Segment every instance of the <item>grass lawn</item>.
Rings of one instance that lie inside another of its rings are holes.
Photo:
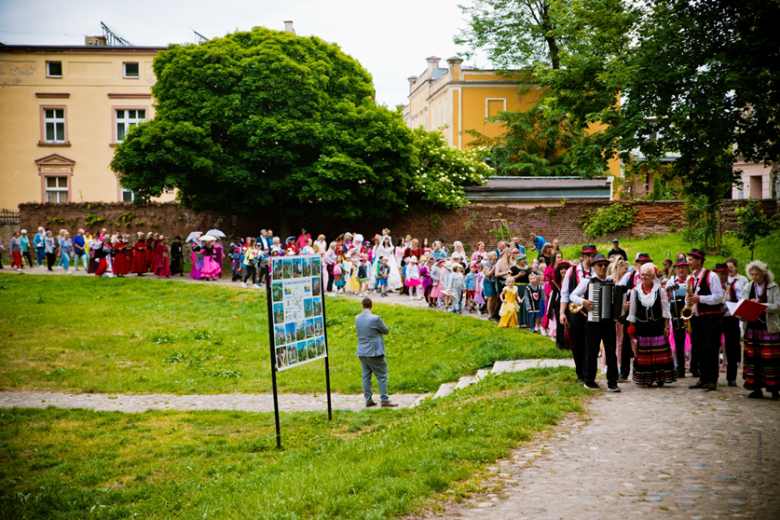
[[[558,368],[494,376],[443,399],[428,401],[416,409],[337,412],[329,424],[324,413],[289,413],[282,416],[283,452],[275,450],[273,414],[234,412],[194,412],[152,411],[140,414],[54,409],[0,409],[0,518],[50,519],[179,518],[187,519],[382,518],[405,514],[431,503],[430,497],[459,500],[480,488],[479,471],[570,411],[579,411],[585,389],[576,383],[574,371]]]
[[[703,244],[685,242],[682,232],[663,236],[653,236],[646,239],[621,239],[620,245],[627,253],[629,258],[631,264],[637,252],[649,253],[656,266],[660,268],[663,260],[667,258],[674,260],[678,252],[687,253],[692,247],[703,248]],[[709,255],[705,263],[706,268],[713,269],[716,262],[723,262],[730,257],[736,258],[739,262],[739,273],[745,275],[745,267],[750,260],[750,250],[742,247],[740,242],[732,235],[726,234],[723,238],[723,247],[731,253],[727,256],[715,255]],[[755,250],[754,258],[766,262],[775,275],[780,275],[780,233],[775,233],[773,236],[760,240]],[[571,259],[580,257],[581,245],[576,245],[562,248],[565,258]],[[611,244],[597,244],[599,252],[606,254],[611,248]]]
[[[0,390],[42,390],[95,393],[263,393],[271,391],[266,299],[264,292],[150,279],[106,279],[49,275],[0,275]],[[386,341],[391,393],[417,393],[435,391],[442,382],[450,382],[499,360],[567,357],[548,339],[520,330],[498,329],[495,324],[465,316],[377,303],[374,309],[392,329]],[[361,367],[355,353],[354,316],[360,312],[359,301],[328,297],[327,314],[332,390],[352,394],[361,393]],[[290,393],[325,393],[324,361],[317,361],[278,374],[279,390]]]

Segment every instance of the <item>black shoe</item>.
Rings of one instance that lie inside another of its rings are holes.
[[[703,380],[699,380],[694,384],[689,386],[689,389],[701,389],[705,387],[707,385],[706,384]]]
[[[700,375],[700,371],[698,370],[691,370],[691,375],[694,377],[701,377]]]
[[[681,370],[677,370],[676,376],[679,380],[681,378],[685,378],[685,370],[683,369]]]
[[[706,392],[715,391],[717,390],[717,385],[714,383],[708,383],[704,385],[704,388]]]
[[[610,392],[617,393],[622,392],[616,383],[613,383],[608,385],[608,391]]]
[[[728,381],[728,387],[737,387],[737,385],[736,381]]]
[[[760,399],[764,397],[761,389],[757,389],[750,393],[747,397],[753,399]]]
[[[601,388],[600,387],[597,383],[593,382],[586,382],[585,384],[584,382],[584,387],[591,390],[598,390]]]

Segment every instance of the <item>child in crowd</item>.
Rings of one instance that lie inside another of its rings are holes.
[[[422,292],[420,276],[417,257],[413,255],[407,259],[407,264],[404,268],[405,276],[405,284],[408,288],[410,300],[415,300],[415,291],[417,295],[417,299],[422,299]]]
[[[452,269],[453,269],[449,276],[447,287],[447,291],[450,295],[450,299],[452,307],[451,312],[461,314],[461,308],[464,283],[463,267],[459,264],[455,264]]]
[[[357,280],[360,285],[359,292],[359,296],[367,296],[368,292],[369,271],[369,267],[367,263],[367,257],[365,254],[361,255],[358,269],[357,274]]]
[[[380,263],[378,269],[378,287],[381,292],[381,296],[386,297],[387,293],[388,280],[390,273],[390,268],[388,264],[388,259],[385,257],[379,257]]]
[[[346,265],[350,263],[346,260],[342,260],[342,262],[335,265],[333,273],[334,272],[336,291],[337,294],[341,293],[342,295],[345,291],[344,287],[346,286],[347,277],[349,272]]]
[[[475,295],[477,290],[478,274],[477,275],[478,266],[475,262],[470,265],[470,272],[466,276],[464,282],[464,287],[466,291],[466,308],[468,312],[473,312],[475,309]]]
[[[439,299],[442,296],[440,283],[441,281],[442,264],[446,261],[443,259],[436,260],[434,256],[432,259],[435,263],[431,266],[430,271],[431,282],[432,286],[428,296],[429,307],[436,307]]]
[[[502,328],[518,328],[517,313],[520,309],[517,300],[518,291],[514,283],[514,277],[507,277],[505,286],[499,297],[502,303],[499,313],[501,318],[498,326]]]
[[[530,331],[533,333],[540,329],[541,323],[541,318],[538,316],[540,308],[540,304],[542,297],[542,286],[538,284],[539,276],[533,273],[529,275],[529,284],[526,288],[525,299],[525,307],[527,312]]]
[[[448,290],[449,284],[449,279],[452,273],[453,264],[449,261],[445,261],[441,266],[440,277],[440,286],[441,294],[438,301],[438,310],[447,310],[451,301],[451,295]]]

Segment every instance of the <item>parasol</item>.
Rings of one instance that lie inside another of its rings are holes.
[[[217,238],[213,236],[209,235],[204,235],[199,239],[202,241],[213,241],[217,240]]]
[[[223,238],[227,236],[221,231],[217,229],[212,229],[207,232],[207,236],[208,235],[215,237]]]
[[[193,241],[202,235],[203,233],[199,231],[195,231],[190,233],[185,241],[185,243]]]

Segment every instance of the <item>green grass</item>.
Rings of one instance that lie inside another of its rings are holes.
[[[337,412],[331,424],[324,413],[292,413],[282,415],[283,452],[275,450],[272,414],[236,412],[194,412],[152,411],[140,414],[54,409],[13,409],[0,411],[0,519],[114,519],[123,518],[240,519],[319,518],[370,519],[404,515],[430,503],[429,498],[461,498],[480,488],[480,471],[569,412],[578,411],[585,391],[568,369],[541,369],[492,377],[447,398],[427,401],[416,409]]]
[[[263,393],[271,391],[266,301],[264,292],[170,281],[41,275],[0,275],[0,390],[42,390],[99,393]],[[450,382],[500,360],[567,357],[550,340],[521,330],[498,329],[495,324],[469,317],[392,305],[376,304],[375,310],[392,329],[386,341],[391,393],[417,393],[435,391],[442,382]],[[327,298],[327,316],[332,390],[352,394],[361,392],[361,367],[355,352],[354,316],[360,312],[359,302],[341,298]],[[277,380],[282,393],[325,393],[324,361],[317,361],[279,373]]]
[[[678,252],[687,253],[693,247],[702,248],[703,244],[697,242],[691,243],[685,241],[682,232],[663,236],[652,236],[645,239],[621,239],[620,245],[628,254],[630,264],[638,252],[649,253],[655,264],[660,268],[663,260],[668,258],[674,260]],[[730,257],[736,258],[739,262],[739,273],[745,275],[744,268],[750,260],[750,252],[747,248],[743,248],[738,240],[732,235],[726,234],[723,238],[723,248],[726,255],[708,255],[705,266],[711,270],[716,262],[723,262]],[[754,258],[766,262],[775,275],[780,275],[780,233],[776,233],[771,237],[760,240],[755,250]],[[571,259],[580,257],[581,244],[562,248],[565,258]],[[607,254],[611,248],[611,244],[598,244],[599,252]]]

